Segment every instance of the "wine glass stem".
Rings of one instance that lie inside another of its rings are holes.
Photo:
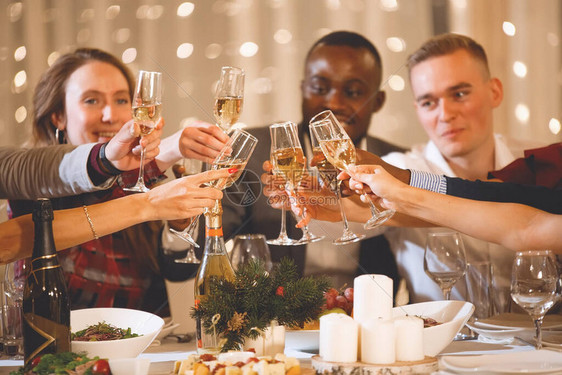
[[[442,289],[442,290],[445,300],[450,300],[451,294],[451,292],[452,288],[448,287],[450,288],[446,288]]]
[[[376,207],[372,201],[369,197],[364,191],[362,194],[367,201],[369,205],[372,217],[377,217],[379,213]]]
[[[541,329],[542,323],[544,316],[540,316],[536,317],[537,316],[533,317],[534,322],[536,331],[536,346],[535,344],[536,349],[541,349],[542,347],[542,331]]]
[[[280,237],[285,237],[287,236],[286,227],[286,211],[284,205],[281,210],[281,224],[280,233]]]
[[[348,222],[343,205],[343,203],[341,199],[341,191],[340,193],[341,180],[338,180],[337,185],[336,191],[335,192],[338,203],[340,210],[343,222],[344,230],[344,234],[348,234],[349,232],[349,226]]]
[[[139,173],[137,183],[137,185],[144,184],[144,159],[145,149],[142,145],[141,147],[140,164],[139,169]],[[141,139],[142,141],[142,136]]]

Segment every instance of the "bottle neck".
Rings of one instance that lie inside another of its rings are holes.
[[[44,221],[34,221],[34,246],[33,248],[32,259],[46,257],[44,256],[56,255],[56,249],[54,241],[52,226],[52,223],[49,219]]]
[[[212,208],[205,211],[205,216],[206,228],[205,232],[206,236],[205,249],[205,254],[226,254],[226,251],[223,237],[222,220],[222,207],[221,203],[218,199]]]

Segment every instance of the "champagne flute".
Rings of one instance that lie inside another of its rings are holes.
[[[224,168],[237,168],[236,172],[225,178],[218,179],[205,184],[222,190],[231,186],[241,175],[258,141],[253,135],[245,131],[238,129],[231,136],[228,142],[222,149],[211,165],[211,170],[216,170]],[[177,231],[171,228],[170,231],[194,246],[199,247],[191,235],[201,215],[197,215],[191,222],[189,226],[182,231]],[[176,262],[185,262],[181,260],[176,260]]]
[[[331,164],[327,160],[320,147],[320,144],[315,134],[311,131],[310,137],[312,148],[314,166],[316,167],[325,185],[329,187],[335,195],[339,205],[343,223],[343,232],[342,236],[332,241],[333,245],[343,245],[356,242],[364,238],[365,234],[358,235],[350,230],[348,222],[341,199],[341,194],[340,189],[342,181],[337,179],[337,169]]]
[[[303,151],[298,138],[297,125],[292,122],[285,122],[271,125],[270,130],[272,144],[271,149],[271,160],[275,173],[284,177],[286,182],[285,186],[291,194],[297,195],[295,190],[299,185],[306,173],[306,162]],[[306,224],[302,229],[303,233],[302,237],[293,244],[297,245],[316,242],[324,238],[324,236],[317,236],[310,232]]]
[[[542,322],[546,313],[554,304],[556,297],[556,292],[558,277],[558,273],[555,261],[551,252],[547,250],[541,251],[528,251],[518,252],[514,261],[512,269],[511,294],[512,298],[515,302],[529,313],[534,322],[536,333],[536,349],[542,349],[542,335],[541,330]]]
[[[320,144],[321,149],[329,162],[339,169],[346,170],[350,167],[356,164],[356,151],[353,143],[339,122],[329,109],[318,114],[311,119],[309,125],[311,132],[315,134]],[[371,213],[371,217],[364,225],[364,229],[372,229],[382,224],[390,218],[396,211],[389,209],[379,211],[374,204],[365,193],[362,194],[368,203]]]
[[[133,105],[132,109],[134,121],[140,128],[141,134],[141,138],[151,133],[161,117],[161,100],[162,78],[162,73],[157,72],[144,71],[140,70],[133,98]],[[141,146],[141,153],[139,175],[136,184],[131,187],[124,188],[125,191],[140,192],[146,192],[150,190],[144,183],[144,155],[145,149]]]
[[[174,174],[176,174],[176,177],[184,177],[194,175],[200,173],[202,169],[202,162],[198,160],[194,159],[187,159],[183,158],[180,164],[174,165]],[[191,243],[189,243],[186,256],[182,258],[173,259],[175,263],[181,263],[198,264],[201,262],[198,258],[194,250],[195,246]],[[192,239],[197,226],[196,223],[191,228],[189,235]],[[197,217],[188,219],[188,226],[190,226],[196,218],[200,217],[198,215]],[[171,229],[170,231],[172,232],[175,230]]]
[[[214,115],[218,126],[227,133],[229,133],[233,125],[238,121],[243,107],[244,85],[245,72],[238,67],[222,67],[220,78],[216,88],[215,95]]]
[[[433,232],[427,234],[427,241],[424,256],[424,271],[429,277],[439,285],[446,300],[450,300],[451,291],[454,284],[465,274],[467,267],[464,245],[461,237],[458,232]]]

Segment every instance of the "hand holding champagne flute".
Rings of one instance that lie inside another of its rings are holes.
[[[270,126],[270,131],[272,143],[271,152],[271,160],[275,173],[284,177],[287,182],[287,187],[290,192],[294,193],[306,173],[306,160],[298,137],[297,126],[292,122],[283,122],[285,123],[274,124]],[[274,244],[297,245],[319,241],[324,238],[315,235],[311,233],[306,225],[302,228],[303,234],[302,238],[296,241],[288,239],[282,240],[284,228],[284,212],[282,212],[282,226],[279,241],[273,240],[267,243]]]
[[[313,117],[310,121],[310,130],[317,138],[320,144],[321,149],[329,162],[340,170],[346,170],[356,163],[356,152],[354,144],[336,118],[330,110],[326,110]],[[383,211],[379,211],[367,195],[363,193],[364,198],[369,204],[371,212],[371,217],[364,225],[365,229],[372,229],[382,224],[393,215],[396,211],[388,209]]]
[[[140,129],[141,137],[148,135],[153,131],[156,125],[161,120],[161,103],[162,73],[158,72],[140,71],[134,93],[132,110],[133,114],[133,119]],[[124,188],[125,191],[139,192],[146,192],[151,190],[144,185],[144,147],[141,147],[141,155],[139,172],[139,176],[136,183],[133,187]]]
[[[216,89],[215,96],[214,115],[218,125],[224,132],[229,133],[233,125],[238,121],[243,107],[244,85],[245,72],[242,69],[234,67],[223,67],[221,70],[221,75]]]
[[[228,143],[223,148],[220,153],[210,166],[212,170],[227,168],[234,170],[229,177],[223,178],[209,182],[207,185],[221,190],[230,187],[241,175],[258,141],[254,136],[243,130],[236,130],[232,135]],[[170,231],[194,246],[199,247],[190,234],[198,221],[200,215],[193,219],[189,226],[182,231],[177,231],[171,228]],[[185,262],[182,260],[176,260],[176,262]]]

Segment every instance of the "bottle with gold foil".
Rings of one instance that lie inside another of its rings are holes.
[[[57,255],[52,231],[53,211],[51,203],[48,199],[40,199],[35,202],[32,217],[34,224],[34,247],[23,295],[23,315],[24,361],[26,366],[36,357],[45,354],[64,352],[70,351],[70,306],[65,279]]]
[[[197,308],[198,303],[209,295],[211,281],[219,279],[234,280],[234,271],[227,254],[224,242],[222,228],[222,206],[218,200],[213,208],[205,211],[206,232],[206,236],[204,252],[201,264],[198,271],[195,282],[195,305]],[[212,333],[207,333],[202,320],[196,320],[197,350],[199,354],[215,354],[221,351],[222,344],[222,340],[220,332],[216,331],[211,327]]]

